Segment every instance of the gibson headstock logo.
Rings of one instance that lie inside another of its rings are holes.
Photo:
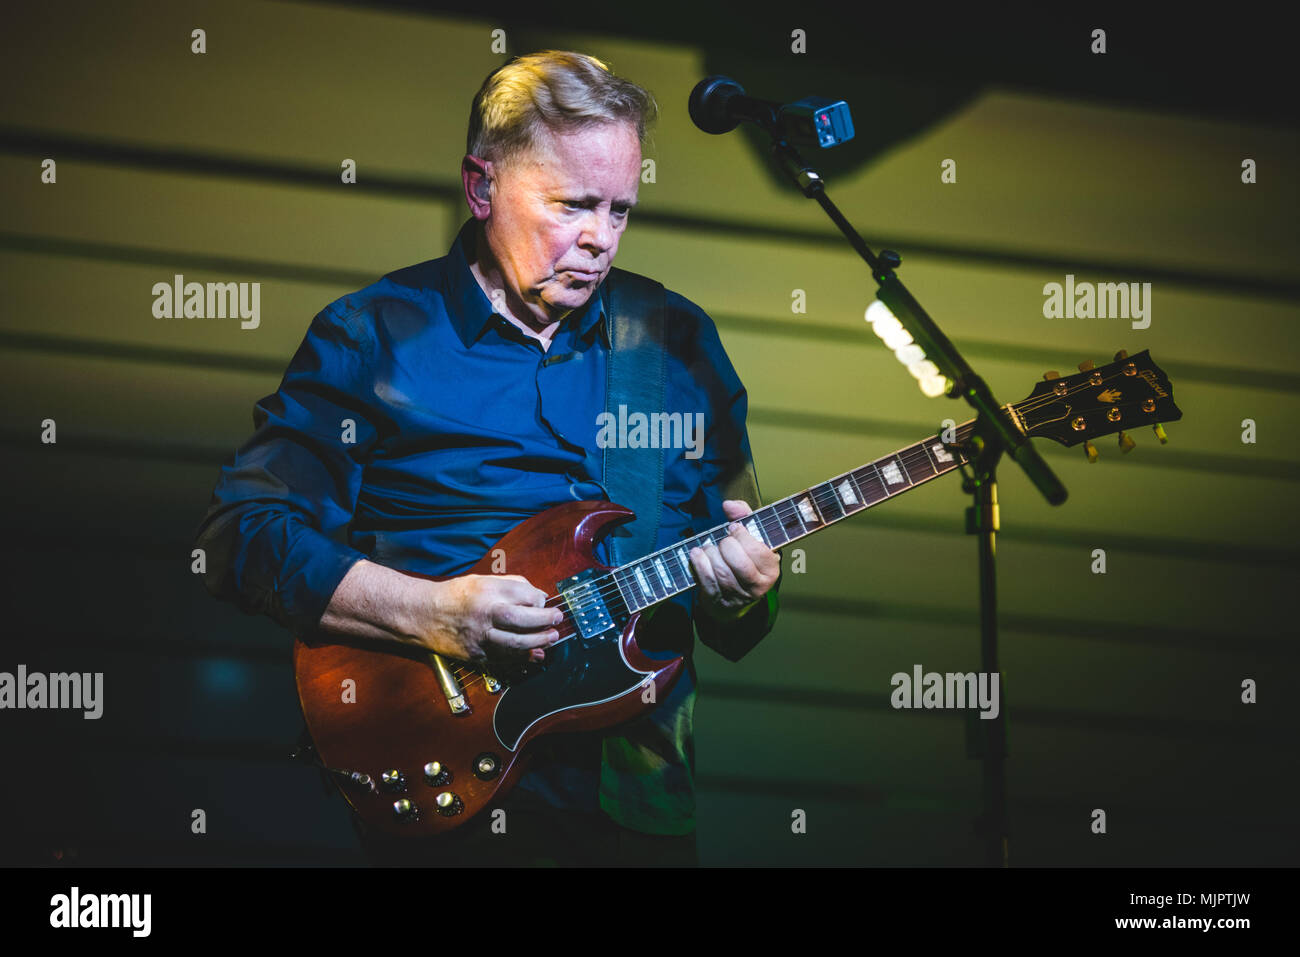
[[[1122,395],[1122,391],[1115,389],[1108,389],[1098,392],[1097,399],[1102,402],[1113,403],[1118,402]]]
[[[1159,383],[1154,372],[1149,369],[1144,369],[1139,372],[1139,376],[1149,385],[1158,398],[1168,398],[1168,394],[1165,390]]]

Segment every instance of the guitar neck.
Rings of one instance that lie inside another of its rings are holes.
[[[944,447],[937,438],[932,437],[760,508],[740,521],[753,536],[776,550],[957,468],[966,461],[961,455]],[[688,556],[691,549],[717,543],[728,536],[729,522],[608,572],[630,612],[642,611],[694,586],[696,582]],[[974,431],[975,419],[956,427],[956,442],[963,445]]]

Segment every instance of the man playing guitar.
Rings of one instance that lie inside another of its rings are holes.
[[[644,136],[657,108],[649,94],[589,56],[548,51],[515,59],[490,75],[474,99],[461,178],[470,214],[447,256],[400,270],[333,303],[317,315],[277,390],[254,407],[255,432],[221,474],[197,540],[208,556],[205,583],[212,594],[303,633],[392,643],[472,664],[545,660],[563,619],[539,583],[511,573],[511,554],[498,555],[491,575],[465,573],[520,521],[565,502],[605,500],[598,425],[606,403],[610,271],[639,190]],[[528,770],[497,805],[506,815],[482,815],[431,846],[363,831],[363,843],[374,862],[470,864],[695,864],[693,713],[695,686],[692,637],[736,661],[769,632],[775,619],[780,556],[737,522],[725,539],[688,554],[698,586],[660,604],[639,633],[647,654],[686,655],[684,672],[653,710],[616,728],[554,735],[535,743]],[[746,394],[704,310],[669,290],[665,295],[664,409],[632,410],[703,419],[701,446],[665,449],[656,549],[748,514],[760,500],[746,430]]]

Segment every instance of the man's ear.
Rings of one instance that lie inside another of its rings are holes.
[[[492,163],[467,153],[462,162],[462,177],[466,201],[475,219],[484,220],[490,215],[492,192],[491,188],[492,170]]]

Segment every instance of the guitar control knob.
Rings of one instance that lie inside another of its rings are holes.
[[[496,755],[486,752],[479,755],[474,762],[474,775],[481,780],[486,781],[494,779],[500,773],[500,763]]]
[[[401,798],[393,803],[393,812],[396,820],[403,823],[409,823],[419,820],[419,813],[418,806],[406,798]]]
[[[384,791],[391,793],[400,793],[406,791],[406,780],[404,774],[399,770],[394,769],[385,771],[381,775],[381,786]]]
[[[426,782],[429,786],[436,787],[444,785],[451,782],[453,776],[451,771],[436,761],[432,761],[424,765],[423,771]]]
[[[457,795],[452,792],[447,791],[438,794],[435,800],[439,814],[446,817],[454,816],[462,812],[464,808],[463,802]]]

